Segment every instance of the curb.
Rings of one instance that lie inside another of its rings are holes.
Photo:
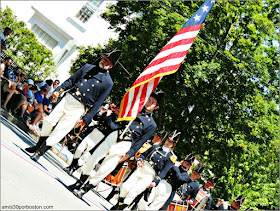
[[[39,137],[38,135],[31,130],[29,128],[26,124],[19,120],[15,117],[12,115],[7,111],[2,108],[0,109],[1,113],[1,116],[5,117],[9,122],[11,122],[25,132],[30,136],[37,141],[38,141]]]

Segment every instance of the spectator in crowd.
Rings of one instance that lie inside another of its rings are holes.
[[[16,116],[17,116],[17,111],[20,107],[21,109],[21,111],[19,116],[17,117],[21,120],[25,122],[25,121],[23,118],[23,116],[27,108],[28,104],[27,98],[26,97],[23,92],[23,87],[28,85],[25,83],[23,84],[22,82],[24,79],[26,75],[27,74],[23,72],[20,74],[19,81],[17,87],[17,92],[15,92],[10,101],[11,101],[12,106],[11,104],[12,114]]]
[[[17,69],[13,70],[10,65],[8,69],[7,67],[4,72],[4,76],[10,80],[17,83],[19,80],[20,75],[22,72],[21,68],[20,67],[16,67],[16,68]]]
[[[5,69],[4,73],[4,77],[11,81],[12,81],[16,84],[15,88],[16,87],[18,83],[20,78],[20,74],[22,73],[21,68],[17,67],[15,71],[14,71],[10,69]],[[13,89],[12,87],[7,90],[8,94],[9,95],[7,95],[2,107],[6,110],[7,110],[7,105],[11,98],[12,98],[13,94],[17,94],[18,96],[19,92],[15,89]]]
[[[45,96],[46,98],[49,91],[52,84],[53,84],[53,80],[51,79],[47,79],[49,80],[44,81],[39,84],[39,88],[43,87],[41,86],[46,86],[47,90],[47,93],[46,91]]]
[[[35,97],[34,93],[38,91],[38,89],[37,85],[33,85],[29,90],[31,92],[27,92],[28,103],[27,110],[30,115],[34,110],[35,109],[33,105],[33,104]],[[28,124],[29,123],[27,120],[26,124]]]
[[[17,89],[23,91],[24,85],[24,83],[23,82],[26,76],[26,73],[25,72],[21,72],[21,74],[19,76],[18,84],[17,85]]]
[[[5,70],[9,68],[10,67],[12,63],[12,59],[10,57],[6,57],[4,60],[4,62],[0,64],[1,80],[2,84],[1,82],[2,93],[6,92],[9,88],[14,89],[16,88],[16,83],[11,81],[12,80],[8,80],[10,79],[4,76],[4,74]]]
[[[49,97],[51,98],[46,98],[46,96],[43,100],[43,109],[44,113],[43,117],[45,117],[45,116],[50,114],[53,108],[53,105],[56,101],[54,97],[52,96]]]
[[[52,84],[49,89],[47,94],[46,97],[47,98],[49,99],[50,97],[53,93],[55,89],[59,86],[60,82],[60,81],[56,79]]]
[[[7,50],[6,41],[7,37],[11,34],[12,31],[11,28],[7,27],[5,28],[3,33],[1,33],[1,49],[3,50]]]
[[[4,77],[4,73],[9,67],[10,69],[10,67],[12,63],[12,59],[10,57],[6,57],[4,60],[4,62],[1,62],[1,67],[0,65],[1,70],[0,68],[1,72],[1,77]]]
[[[31,115],[34,119],[35,118],[33,122],[30,125],[28,121],[27,124],[31,130],[32,130],[39,135],[40,133],[40,131],[37,123],[39,123],[41,119],[42,121],[43,115],[43,103],[44,95],[45,95],[47,91],[47,87],[45,86],[43,86],[39,89],[41,90],[34,93],[35,98],[33,102],[34,110]]]
[[[29,102],[29,99],[31,99],[31,89],[30,91],[31,87],[35,86],[34,85],[34,81],[32,79],[28,79],[27,81],[28,82],[24,84],[23,87],[23,93],[26,97]]]

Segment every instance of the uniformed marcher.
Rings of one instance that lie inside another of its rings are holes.
[[[28,151],[32,151],[37,150],[31,157],[32,160],[36,161],[49,149],[57,143],[70,132],[71,129],[75,126],[81,130],[83,127],[91,122],[93,117],[109,94],[113,86],[113,82],[110,76],[109,71],[117,62],[121,54],[121,51],[116,50],[103,57],[99,63],[99,67],[89,64],[87,64],[78,70],[68,79],[58,87],[54,91],[53,95],[56,99],[61,91],[68,91],[48,117],[44,120],[41,133],[41,136],[36,146]],[[55,125],[54,131],[52,130]]]
[[[197,179],[199,179],[204,169],[204,166],[197,166],[193,171],[190,177],[191,181],[188,183],[186,191],[184,194],[183,199],[187,201],[189,204],[193,204],[195,202],[195,198],[200,188]]]
[[[120,129],[122,126],[122,122],[116,122],[119,110],[120,109],[114,109],[114,113],[112,110],[107,110],[109,109],[109,105],[107,103],[106,105],[101,107],[101,109],[97,114],[95,119],[97,123],[96,123],[95,127],[92,132],[87,135],[82,141],[77,148],[74,154],[74,156],[72,162],[70,166],[63,169],[70,175],[72,175],[75,170],[76,170],[84,164],[91,155],[91,151],[105,136],[109,135],[112,131]]]
[[[165,177],[161,180],[157,186],[151,189],[151,192],[147,197],[145,192],[144,196],[139,203],[138,208],[138,209],[143,210],[159,210],[164,204],[169,197],[172,192],[172,187],[170,183],[168,183],[167,178],[168,173],[176,166],[174,164],[167,173]],[[177,132],[177,130],[173,131],[170,135],[169,133],[168,139],[172,141],[174,143],[172,149],[173,150],[178,142],[179,141],[181,132]]]
[[[218,180],[218,178],[216,177],[210,177],[206,182],[201,188],[203,191],[207,193],[208,197],[207,197],[208,199],[206,203],[205,202],[205,206],[204,210],[210,210],[212,202],[213,202],[213,199],[211,195],[210,190],[213,189],[216,184]]]
[[[135,172],[129,177],[127,181],[122,184],[120,191],[120,197],[116,205],[111,208],[111,210],[121,210],[125,208],[132,203],[136,196],[143,192],[147,187],[151,188],[156,187],[170,169],[174,164],[176,160],[176,156],[174,154],[172,150],[175,146],[178,139],[173,139],[176,137],[176,133],[172,133],[172,134],[165,142],[163,146],[154,145],[142,154],[140,156],[137,160],[137,168]],[[155,202],[154,207],[158,207],[160,202]],[[164,190],[171,193],[171,185],[169,190]],[[164,202],[160,205],[162,206]],[[151,207],[150,209],[155,209]]]
[[[125,154],[129,154],[130,157],[135,155],[135,154],[141,147],[150,137],[154,132],[157,126],[152,116],[154,110],[159,109],[159,104],[163,98],[164,94],[162,91],[158,93],[152,93],[144,107],[129,127],[128,131],[124,135],[122,140],[119,139],[120,131],[115,131],[109,134],[106,138],[94,152],[90,158],[84,166],[83,165],[82,174],[80,178],[75,184],[68,186],[69,189],[74,190],[74,194],[80,198],[86,193],[100,182],[116,168],[120,160]],[[105,158],[94,177],[91,177],[90,181],[80,189],[83,184],[88,178],[92,170],[99,161],[105,157]]]
[[[181,163],[181,164],[179,167],[175,166],[173,166],[167,174],[165,178],[165,179],[172,187],[172,192],[168,199],[164,205],[163,210],[166,210],[173,199],[176,193],[181,186],[182,185],[191,181],[190,176],[188,173],[188,172],[191,167],[193,162],[194,162],[195,158],[191,152]]]
[[[219,204],[218,202],[214,209],[217,210],[240,210],[240,209],[243,205],[245,201],[245,197],[242,196],[244,195],[240,195],[232,201],[230,205],[225,205],[225,207],[221,200]]]
[[[157,132],[152,141],[149,140],[142,145],[142,146],[135,155],[135,156],[127,160],[129,170],[127,170],[124,176],[122,181],[125,181],[132,173],[136,168],[137,167],[136,160],[143,153],[155,144],[158,145],[167,137],[168,134],[169,133],[163,130],[162,130]],[[111,192],[106,198],[107,201],[111,201],[110,200],[115,194],[119,193],[119,189],[117,186],[113,186],[113,190]],[[122,166],[123,166],[123,163],[120,163],[110,174],[114,176],[116,176],[119,171],[120,171]],[[137,202],[138,203],[142,196],[143,195],[139,196],[139,199],[135,199]]]

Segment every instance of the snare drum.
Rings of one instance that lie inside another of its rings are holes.
[[[188,210],[188,203],[187,203],[183,201],[175,201],[173,200],[168,207],[167,210]]]
[[[201,189],[200,189],[197,194],[195,198],[195,200],[193,204],[190,204],[191,208],[194,209],[198,208],[199,206],[199,209],[202,209],[202,206],[206,203],[209,196],[207,192],[205,192]]]
[[[125,173],[126,173],[127,169],[127,165],[123,165],[119,171],[116,176],[114,176],[110,174],[104,179],[104,182],[114,186],[118,186],[123,182]]]

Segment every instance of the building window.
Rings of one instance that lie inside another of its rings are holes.
[[[103,2],[105,0],[99,0],[101,1],[95,0],[89,0],[80,10],[76,15],[76,17],[84,23],[88,21],[90,18],[98,9]]]
[[[58,42],[41,28],[37,25],[35,23],[32,27],[32,30],[35,34],[40,42],[41,42],[48,47],[48,48],[53,49],[57,46]]]

